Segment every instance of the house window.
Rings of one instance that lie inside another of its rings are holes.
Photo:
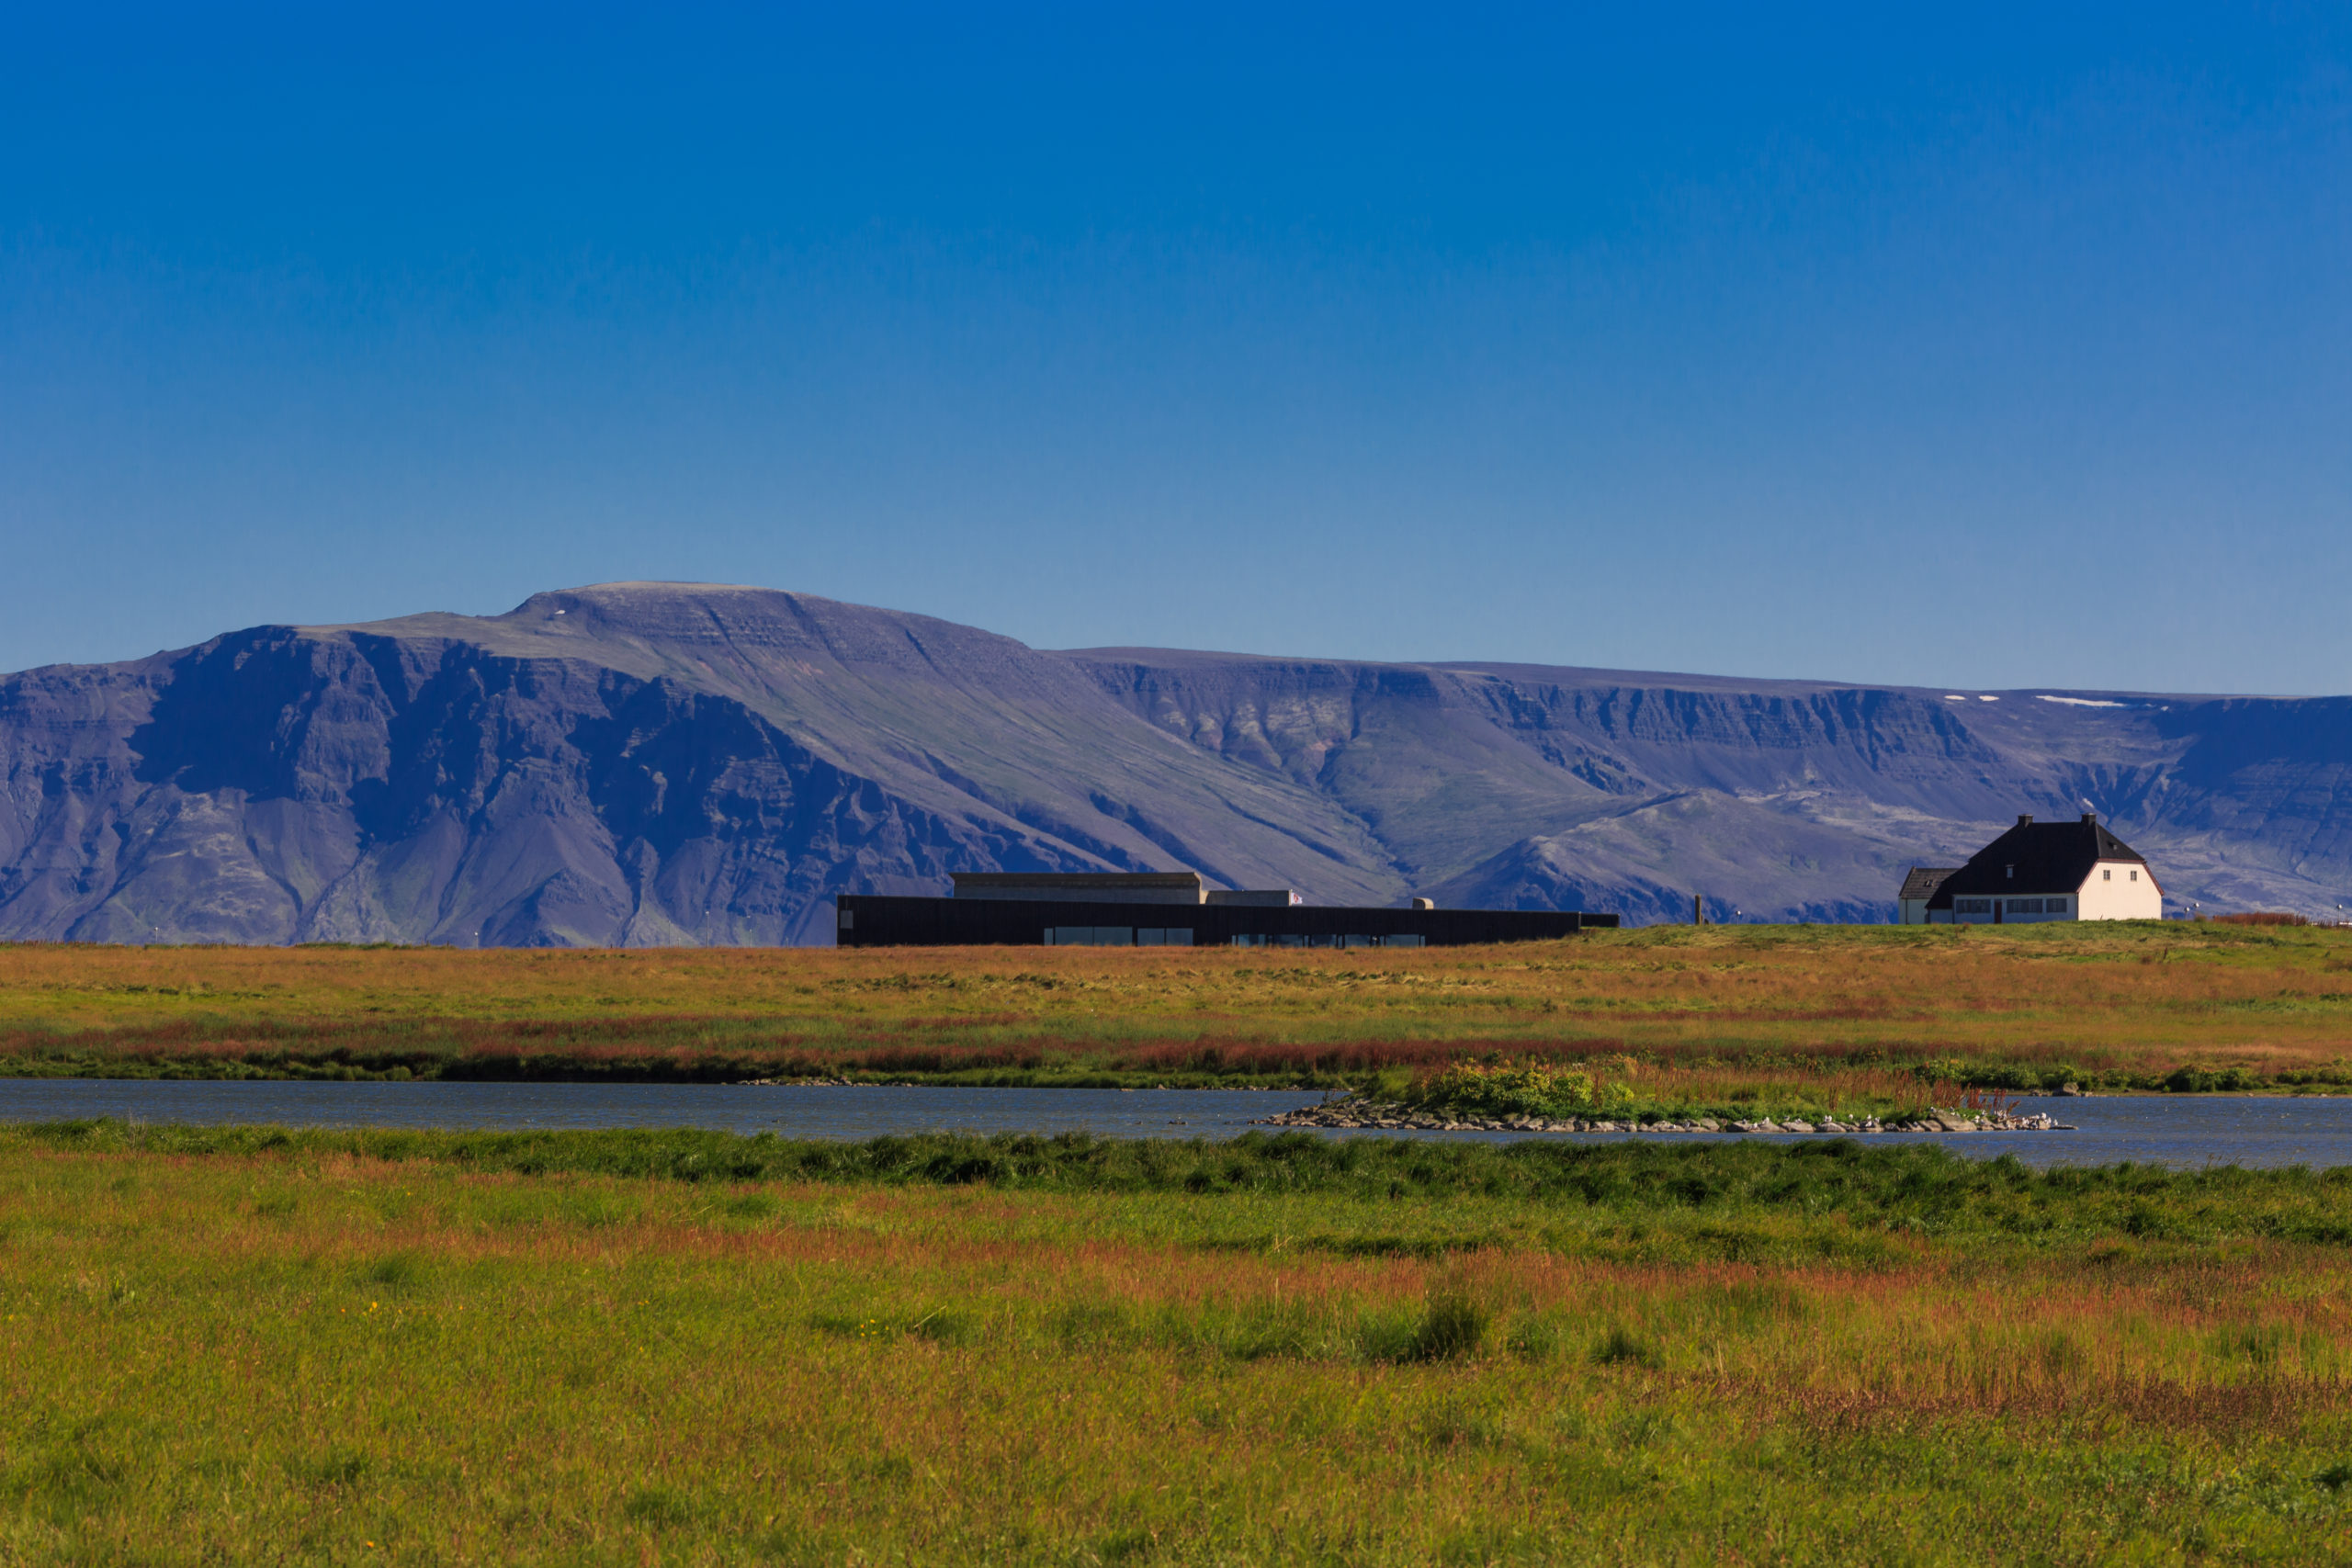
[[[1136,932],[1136,944],[1139,946],[1159,946],[1162,945],[1189,946],[1193,944],[1193,931],[1189,928],[1138,928]]]
[[[2007,864],[2005,869],[2005,874],[2009,878],[2014,879],[2016,868],[2014,864]]]
[[[2112,873],[2110,869],[2102,870],[2102,881],[2111,881]]]
[[[2054,897],[2044,900],[2044,912],[2052,914],[2064,914],[2067,909],[2067,900],[2063,897]]]
[[[2139,873],[2134,869],[2130,874],[2131,880],[2134,882],[2139,881]]]
[[[2013,898],[2007,900],[2007,912],[2010,914],[2039,914],[2043,912],[2043,901],[2039,898]]]
[[[1962,914],[1990,914],[1992,900],[1985,898],[1959,898],[1954,901],[1955,912]]]

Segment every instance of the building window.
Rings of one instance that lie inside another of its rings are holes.
[[[2111,881],[2112,873],[2110,869],[2102,869],[2102,881]]]
[[[1130,946],[1136,943],[1136,928],[1067,926],[1044,929],[1046,945],[1065,946]]]
[[[1159,946],[1163,945],[1188,946],[1193,945],[1193,931],[1189,928],[1138,928],[1136,932],[1136,944],[1139,946]]]
[[[1242,933],[1230,936],[1229,944],[1237,947],[1348,948],[1374,946],[1419,948],[1426,945],[1426,936],[1418,933],[1384,935],[1349,934],[1335,935]],[[1170,931],[1170,944],[1189,945],[1190,931]],[[1138,932],[1138,942],[1148,944],[1148,932]]]
[[[2135,882],[2139,880],[2139,874],[2137,870],[2132,870],[2130,874],[2130,877],[2132,881]]]
[[[1992,900],[1985,898],[1959,898],[1954,901],[1955,912],[1962,914],[1990,914],[1992,908]]]
[[[2014,879],[2016,868],[2014,864],[2007,864],[2005,869],[2005,874],[2007,878]]]
[[[2026,898],[2011,897],[2007,902],[2007,912],[2010,914],[2039,914],[2043,912],[2043,901],[2039,898]]]
[[[2044,899],[2044,913],[2064,914],[2067,908],[2067,900],[2062,897]]]

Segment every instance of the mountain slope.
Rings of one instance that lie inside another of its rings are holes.
[[[953,623],[761,589],[614,583],[535,596],[503,616],[418,615],[357,626],[259,626],[143,660],[0,677],[0,938],[128,941],[424,941],[462,944],[780,942],[829,940],[835,892],[943,890],[949,870],[1193,866],[1223,886],[1294,886],[1318,902],[1442,901],[1617,909],[1637,918],[1685,918],[1691,891],[1766,918],[1884,919],[1902,865],[1956,862],[2018,811],[2069,815],[2092,803],[2154,862],[2176,897],[2329,912],[2352,877],[2352,701],[1920,691],[1498,665],[1388,665],[1126,649],[1054,653]]]

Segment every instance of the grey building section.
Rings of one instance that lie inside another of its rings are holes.
[[[1202,877],[1193,871],[1172,873],[953,873],[954,897],[963,900],[1143,903],[1200,905],[1210,897]]]
[[[1038,945],[1246,946],[1436,946],[1550,940],[1619,925],[1616,915],[1560,911],[1401,909],[1211,902],[1186,908],[1163,901],[1111,902],[1097,898],[974,897],[962,894],[951,898],[843,894],[837,901],[838,942],[843,946]]]
[[[1291,888],[1233,890],[1211,890],[1198,873],[950,873],[956,897],[963,899],[1124,903],[1220,904],[1285,907],[1302,904],[1301,897]]]

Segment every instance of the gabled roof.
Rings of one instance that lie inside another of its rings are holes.
[[[1913,867],[1907,873],[1897,896],[1900,900],[1924,899],[1931,896],[1943,880],[1955,874],[1956,868]]]
[[[1955,896],[2072,894],[2078,891],[2099,862],[2147,863],[2090,815],[2076,822],[2036,823],[2029,815],[1941,882],[1928,904],[1929,910],[1949,910]]]

